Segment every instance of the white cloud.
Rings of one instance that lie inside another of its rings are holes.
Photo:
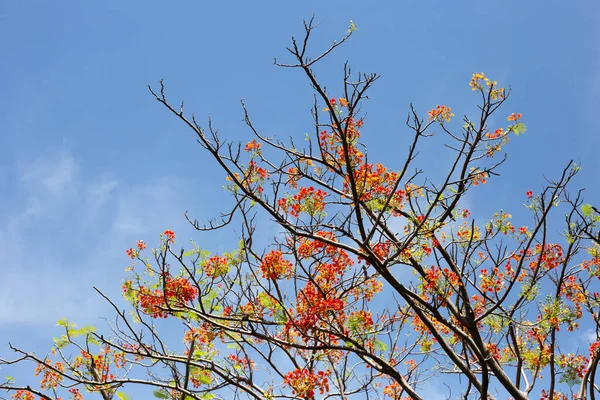
[[[87,193],[89,197],[89,201],[93,203],[97,206],[104,204],[109,198],[118,185],[116,180],[106,179],[106,178],[97,181],[89,185],[87,189]]]
[[[584,331],[582,336],[581,337],[582,341],[587,345],[594,343],[597,339],[598,341],[596,331],[595,329],[588,329]]]
[[[39,265],[29,270],[10,270],[5,272],[3,281],[0,285],[0,323],[46,326],[54,325],[59,318],[67,317],[71,320],[89,321],[91,317],[98,317],[100,310],[107,308],[101,298],[91,292],[91,286],[89,274],[85,272],[76,274],[66,271],[62,271],[58,265],[44,265],[42,270]]]
[[[114,235],[156,235],[166,229],[181,230],[186,223],[184,217],[185,206],[182,201],[186,196],[184,186],[178,179],[165,177],[150,183],[142,183],[119,192],[116,200],[117,210],[112,229]]]
[[[24,182],[26,182],[30,188],[37,191],[37,187],[42,186],[53,195],[59,196],[65,192],[77,177],[79,170],[77,163],[71,156],[60,150],[57,154],[53,154],[46,158],[38,160],[26,166],[22,177]]]
[[[53,326],[58,319],[65,317],[76,322],[88,321],[102,315],[110,317],[111,312],[107,303],[92,289],[93,285],[107,291],[110,297],[118,296],[121,278],[125,276],[124,270],[128,262],[124,252],[138,238],[150,242],[157,240],[159,232],[167,228],[183,230],[186,222],[183,216],[185,194],[181,183],[177,180],[164,178],[151,182],[120,185],[116,179],[104,176],[85,176],[83,167],[67,151],[57,151],[20,168],[19,186],[9,199],[15,211],[0,223],[0,257],[3,275],[0,281],[0,324],[22,324],[32,326]]]

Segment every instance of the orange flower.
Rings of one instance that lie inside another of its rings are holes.
[[[26,390],[17,390],[12,396],[11,394],[11,398],[17,400],[35,400],[35,398],[34,394]]]
[[[260,150],[261,146],[261,143],[257,142],[256,138],[252,141],[247,143],[244,148],[245,151],[256,151]]]
[[[439,122],[450,122],[451,117],[455,115],[452,113],[450,108],[443,105],[442,106],[438,105],[437,107],[429,111],[428,114],[429,115],[428,120],[435,120]]]
[[[509,121],[518,121],[522,116],[522,114],[520,113],[514,114],[516,113],[512,113],[507,119]]]
[[[483,72],[480,73],[473,73],[471,80],[470,85],[473,91],[478,90],[483,92],[484,88],[484,82],[488,89],[489,89],[489,93],[492,100],[503,99],[504,97],[504,88],[497,88],[497,81],[492,81],[488,78],[487,78]]]
[[[481,73],[476,73],[472,74],[472,78],[470,84],[470,85],[473,91],[477,89],[482,89],[482,84],[478,81],[486,79],[485,75],[482,71]]]

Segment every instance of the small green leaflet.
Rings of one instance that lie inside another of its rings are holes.
[[[169,396],[169,395],[166,391],[162,390],[156,390],[152,392],[155,398],[163,399],[167,399]]]
[[[375,339],[373,343],[374,344],[374,348],[379,351],[386,351],[387,349],[387,345],[382,341]]]
[[[116,394],[119,399],[122,400],[133,400],[131,396],[122,392],[117,392]]]
[[[525,133],[527,129],[526,125],[520,122],[518,122],[512,127],[512,131],[516,134],[514,135],[519,135]]]
[[[581,210],[584,215],[588,217],[589,217],[592,215],[593,211],[593,209],[591,205],[589,204],[584,204],[582,205],[581,206]]]
[[[198,382],[208,385],[209,384],[213,381],[212,380],[210,376],[203,375],[199,375],[197,378]]]

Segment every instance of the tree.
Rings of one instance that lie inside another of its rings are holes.
[[[128,399],[128,386],[137,385],[153,388],[156,399],[256,398],[425,399],[422,391],[428,380],[437,379],[448,384],[448,398],[481,399],[509,398],[516,399],[595,399],[600,389],[595,383],[600,356],[600,297],[592,288],[600,276],[600,212],[583,201],[581,190],[571,196],[566,188],[580,168],[572,162],[538,193],[528,192],[524,196],[532,217],[527,227],[513,224],[510,213],[499,211],[486,222],[476,221],[464,207],[465,195],[493,177],[507,156],[498,157],[510,137],[526,132],[521,113],[509,113],[505,126],[490,126],[490,117],[498,113],[511,94],[481,73],[474,73],[469,85],[480,100],[478,117],[464,117],[462,129],[451,128],[452,109],[438,104],[424,119],[412,106],[406,124],[413,134],[404,162],[391,168],[371,161],[359,139],[365,122],[360,107],[377,74],[352,75],[344,65],[343,94],[330,93],[317,80],[312,67],[354,34],[353,22],[344,38],[313,58],[308,55],[308,42],[315,25],[305,22],[305,36],[289,48],[294,63],[277,65],[302,71],[314,90],[314,135],[307,135],[304,147],[262,136],[242,102],[245,121],[256,138],[245,145],[225,142],[209,124],[207,131],[167,100],[163,83],[152,95],[195,133],[200,144],[225,172],[234,207],[206,225],[188,219],[198,231],[209,232],[239,222],[239,241],[229,253],[213,254],[194,244],[188,251],[176,248],[174,231],[166,230],[150,257],[143,241],[126,251],[133,261],[130,276],[123,285],[124,296],[132,306],[128,313],[98,290],[114,308],[117,318],[106,335],[91,327],[79,328],[65,320],[58,322],[65,330],[46,357],[11,346],[17,358],[0,360],[0,366],[33,362],[41,381],[37,386],[22,384],[9,377],[0,385],[14,399],[82,398],[89,391],[104,399]],[[426,178],[415,164],[418,145],[436,132],[454,158],[443,179]],[[265,249],[253,244],[260,219],[268,217],[282,230]],[[180,324],[185,329],[183,349],[167,343],[161,329],[168,324]],[[595,330],[595,340],[588,349],[577,345],[578,323]],[[550,215],[564,215],[564,223]]]

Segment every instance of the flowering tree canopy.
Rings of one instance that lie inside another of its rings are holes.
[[[412,106],[405,124],[412,137],[399,163],[382,166],[360,141],[369,128],[360,107],[378,76],[374,74],[353,75],[344,67],[343,91],[331,94],[316,78],[313,67],[351,36],[356,28],[351,24],[345,37],[320,54],[309,56],[308,44],[313,27],[312,21],[305,24],[305,36],[288,49],[294,60],[281,66],[301,71],[314,89],[314,133],[302,144],[279,141],[261,134],[243,105],[245,121],[255,138],[246,144],[228,143],[210,126],[206,130],[167,100],[164,86],[151,94],[195,133],[201,146],[223,170],[234,206],[230,210],[205,225],[190,219],[197,231],[208,232],[236,223],[238,235],[228,253],[215,254],[194,245],[184,250],[176,246],[176,232],[164,230],[159,246],[151,250],[140,240],[126,252],[133,262],[122,288],[131,310],[123,311],[111,300],[117,318],[105,333],[60,320],[64,333],[45,356],[12,347],[15,357],[0,359],[2,370],[31,361],[37,381],[24,383],[7,376],[0,385],[13,399],[131,399],[132,386],[150,387],[158,399],[428,399],[423,391],[428,380],[447,383],[449,398],[478,399],[594,399],[600,395],[596,375],[600,358],[600,299],[597,289],[600,276],[600,212],[566,189],[579,168],[572,162],[540,191],[521,194],[532,217],[518,225],[507,211],[499,211],[486,221],[475,220],[464,206],[466,193],[492,181],[505,158],[502,148],[511,138],[526,132],[522,114],[503,111],[510,92],[480,72],[472,75],[469,85],[479,105],[478,116],[466,117],[456,127],[454,110],[442,104],[420,114]],[[425,177],[417,164],[417,150],[423,140],[442,140],[452,161],[442,177]],[[280,228],[270,245],[259,247],[253,238],[266,217]],[[162,328],[170,324],[179,325],[185,333],[178,343],[169,344]],[[582,345],[580,325],[595,334],[589,343]]]

